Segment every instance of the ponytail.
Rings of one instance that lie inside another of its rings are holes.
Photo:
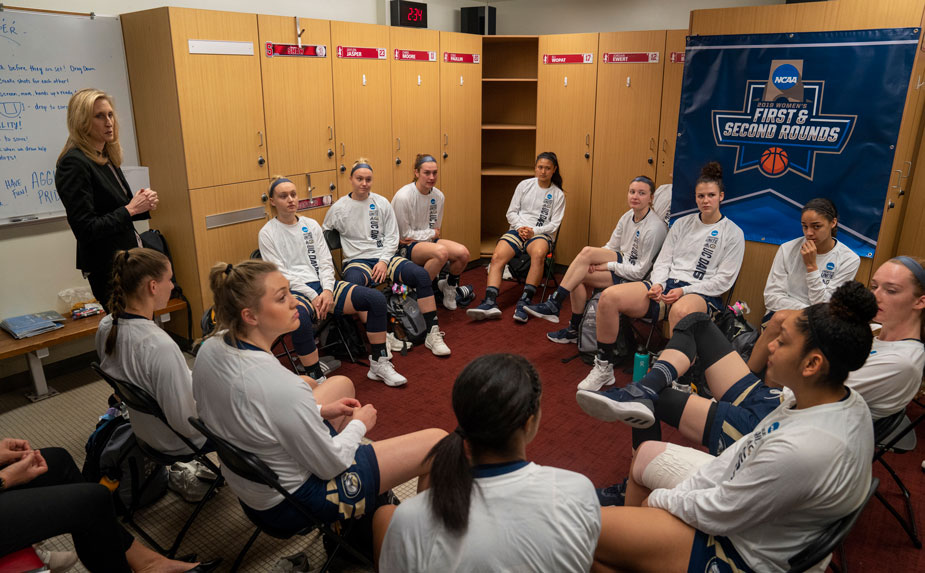
[[[448,531],[454,534],[463,534],[467,528],[474,480],[470,463],[465,451],[463,431],[458,427],[457,430],[447,435],[434,446],[428,455],[432,462],[430,473],[431,479],[431,487],[430,504],[432,513],[438,517]]]
[[[226,330],[232,341],[236,341],[238,337],[244,333],[244,324],[240,312],[246,308],[259,308],[260,299],[265,291],[263,277],[267,274],[278,270],[276,265],[267,261],[251,259],[235,265],[220,262],[213,266],[209,275],[209,282],[213,295],[216,327],[212,333]]]
[[[413,172],[416,172],[420,170],[422,164],[428,162],[432,162],[437,163],[437,161],[432,155],[428,154],[417,154],[415,160],[413,168]],[[414,175],[413,181],[416,182],[418,178],[417,174]]]
[[[124,311],[129,299],[137,295],[138,290],[147,280],[158,279],[167,271],[169,260],[163,253],[152,249],[144,248],[136,248],[129,250],[119,250],[114,256],[111,280],[112,291],[107,305],[112,316],[112,326],[105,342],[104,351],[106,355],[111,355],[114,350],[118,334],[118,319]]]
[[[551,182],[564,192],[563,182],[556,154],[553,152],[542,152],[536,157],[535,164],[541,159],[546,159],[552,162],[555,170],[551,177]]]

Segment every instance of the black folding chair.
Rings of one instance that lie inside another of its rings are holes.
[[[237,475],[250,481],[268,486],[278,492],[304,516],[308,525],[299,531],[287,531],[268,527],[255,520],[255,511],[241,502],[242,510],[257,528],[237,557],[230,571],[235,572],[240,567],[247,552],[262,531],[273,537],[280,539],[288,539],[296,535],[306,535],[317,529],[332,545],[327,559],[320,572],[327,571],[341,546],[371,569],[373,565],[369,558],[348,544],[344,537],[348,535],[354,521],[349,519],[344,529],[343,537],[334,532],[330,527],[312,514],[310,510],[306,507],[280,484],[276,473],[255,455],[241,449],[215,434],[199,418],[189,417],[190,424],[208,438],[215,447],[222,464]]]
[[[904,453],[915,449],[916,443],[914,429],[925,417],[925,412],[910,422],[904,410],[885,418],[878,420],[874,423],[875,443],[874,463],[879,462],[887,471],[902,493],[907,516],[903,517],[883,496],[880,492],[875,493],[877,498],[896,519],[905,531],[916,548],[921,550],[922,544],[918,531],[910,493],[896,472],[883,457],[887,452]]]
[[[847,563],[842,542],[851,530],[871,498],[875,493],[879,484],[879,479],[874,477],[871,481],[869,490],[862,504],[852,512],[835,522],[812,543],[787,561],[790,566],[788,573],[800,573],[810,569],[838,549],[841,565],[841,569],[832,562],[828,565],[836,572],[843,571],[847,573]]]
[[[555,253],[560,227],[557,231],[544,260],[543,285],[540,301],[546,301],[546,294],[550,281],[552,281],[552,288],[557,288],[559,283],[555,275]],[[511,275],[519,284],[523,284],[528,276],[531,260],[529,254],[523,251],[508,263],[509,270],[511,271]]]
[[[355,356],[340,325],[332,313],[318,323],[316,330],[320,339],[328,338],[327,342],[318,348],[327,351],[333,348],[342,347],[351,363],[366,365],[359,357]],[[332,260],[335,266],[336,276],[342,279],[342,267],[334,257],[334,251],[342,251],[342,245],[339,232],[333,229],[324,230],[324,237],[327,245],[332,254]],[[330,336],[322,337],[322,333],[329,329],[335,336],[332,341]],[[354,318],[350,316],[342,316],[344,321],[354,321],[354,328],[356,328]]]
[[[135,438],[137,445],[146,457],[163,466],[169,466],[176,462],[187,462],[197,460],[214,472],[217,476],[176,537],[169,549],[165,549],[135,522],[134,516],[143,492],[150,483],[150,478],[139,485],[142,468],[133,468],[132,485],[132,503],[122,519],[160,553],[170,558],[174,557],[184,537],[207,501],[213,497],[218,487],[224,482],[219,469],[206,455],[202,448],[197,446],[188,438],[171,427],[163,411],[153,396],[142,388],[132,383],[117,379],[106,373],[97,362],[93,362],[90,367],[107,382],[116,394],[131,410],[152,416],[159,420],[168,428],[189,448],[192,453],[175,455],[162,453],[143,441],[136,433]]]

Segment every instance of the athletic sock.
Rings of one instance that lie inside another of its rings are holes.
[[[377,344],[371,343],[371,354],[374,360],[378,359],[380,357],[384,357],[388,355],[386,348],[386,342]]]
[[[428,332],[438,323],[437,314],[436,310],[432,311],[423,313],[424,318],[427,331]]]
[[[494,303],[499,292],[499,288],[490,286],[486,288],[485,301],[487,302]]]
[[[451,286],[456,287],[459,285],[460,275],[452,273],[448,275],[447,280],[447,284]]]
[[[616,341],[608,343],[598,341],[598,359],[614,364],[617,362],[615,349],[617,344]]]
[[[308,376],[315,380],[321,379],[324,375],[319,362],[315,362],[314,364],[308,365],[303,366],[305,371]]]
[[[574,313],[573,311],[569,324],[569,328],[573,329],[573,330],[577,331],[583,318],[583,313]]]
[[[671,385],[672,381],[677,378],[677,371],[673,365],[666,361],[657,360],[649,371],[637,384],[649,390],[656,395],[663,390]]]
[[[558,307],[561,307],[562,303],[569,297],[570,291],[566,289],[561,286],[559,286],[549,299]]]
[[[520,299],[524,300],[528,303],[532,302],[532,300],[536,292],[536,286],[528,284],[526,284]]]

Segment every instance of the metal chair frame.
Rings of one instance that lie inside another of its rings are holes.
[[[911,499],[911,494],[897,473],[883,457],[887,452],[904,453],[909,450],[898,448],[899,442],[911,432],[925,417],[925,413],[919,415],[914,421],[910,422],[904,410],[879,420],[874,424],[876,444],[873,461],[875,463],[879,462],[889,474],[902,493],[906,516],[902,516],[883,496],[880,492],[875,493],[877,498],[899,523],[917,549],[922,549],[922,541],[919,535]]]

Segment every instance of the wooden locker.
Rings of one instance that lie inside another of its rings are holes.
[[[393,147],[392,176],[393,188],[387,193],[380,186],[377,192],[391,199],[396,190],[413,179],[413,164],[417,153],[427,153],[439,158],[440,130],[439,32],[392,27],[390,31],[392,122],[392,143]],[[428,58],[424,60],[406,60],[407,57]]]
[[[290,17],[258,15],[258,24],[264,108],[266,121],[267,157],[270,175],[302,173],[335,169],[334,112],[331,60],[334,56],[331,49],[329,21]],[[302,31],[301,40],[303,46],[322,46],[325,57],[285,56],[267,56],[267,43],[298,45],[296,26]]]
[[[543,36],[539,39],[538,67],[536,152],[551,151],[556,153],[566,195],[566,212],[560,227],[556,249],[556,261],[561,264],[568,264],[588,242],[588,231],[591,203],[592,160],[595,123],[595,91],[597,79],[598,34],[563,34]],[[554,63],[553,55],[568,55],[582,58],[576,63]]]
[[[469,250],[471,259],[475,260],[480,257],[481,199],[479,170],[481,141],[481,63],[454,63],[444,56],[448,53],[481,55],[482,44],[480,36],[448,32],[440,32],[440,64],[441,138],[438,159],[442,161],[437,185],[444,193],[446,198],[442,231],[442,236],[465,245]]]
[[[297,173],[285,176],[295,184],[298,198],[300,201],[332,194],[331,204],[337,200],[337,170],[330,170],[321,172],[307,173]],[[323,225],[324,218],[330,208],[329,204],[328,206],[301,209],[297,212],[297,216],[303,216],[313,219]],[[268,206],[268,217],[276,216]]]
[[[657,186],[672,183],[672,173],[678,126],[680,99],[683,75],[683,61],[686,45],[687,30],[667,30],[666,35],[662,88],[661,106],[656,175],[655,180]]]
[[[389,28],[384,26],[331,21],[331,41],[333,53],[332,68],[333,73],[336,151],[338,175],[338,188],[340,196],[353,190],[348,178],[354,161],[362,157],[368,159],[374,170],[373,192],[389,197],[393,195],[392,170],[394,159],[391,132],[391,95],[389,51]],[[350,57],[349,47],[381,50],[382,59]],[[338,48],[343,48],[342,56],[338,56]]]
[[[269,181],[265,179],[256,181],[190,190],[190,200],[193,228],[196,239],[196,255],[201,279],[199,285],[204,308],[210,307],[213,301],[208,279],[211,267],[219,262],[236,264],[248,258],[253,251],[258,248],[258,232],[268,220],[268,208],[262,199],[269,186]]]
[[[641,31],[633,32],[601,33],[600,38],[600,58],[598,62],[596,133],[594,154],[595,168],[592,187],[589,245],[603,246],[611,235],[618,220],[628,209],[626,194],[629,183],[636,176],[645,175],[655,180],[664,63],[665,31]],[[604,63],[604,54],[626,54],[659,53],[658,62]]]
[[[187,174],[191,189],[267,178],[266,148],[256,15],[250,14],[174,8],[169,8],[171,32]],[[193,53],[192,41],[206,41],[199,49],[221,53]],[[248,55],[226,55],[230,51],[248,48],[253,51]]]

